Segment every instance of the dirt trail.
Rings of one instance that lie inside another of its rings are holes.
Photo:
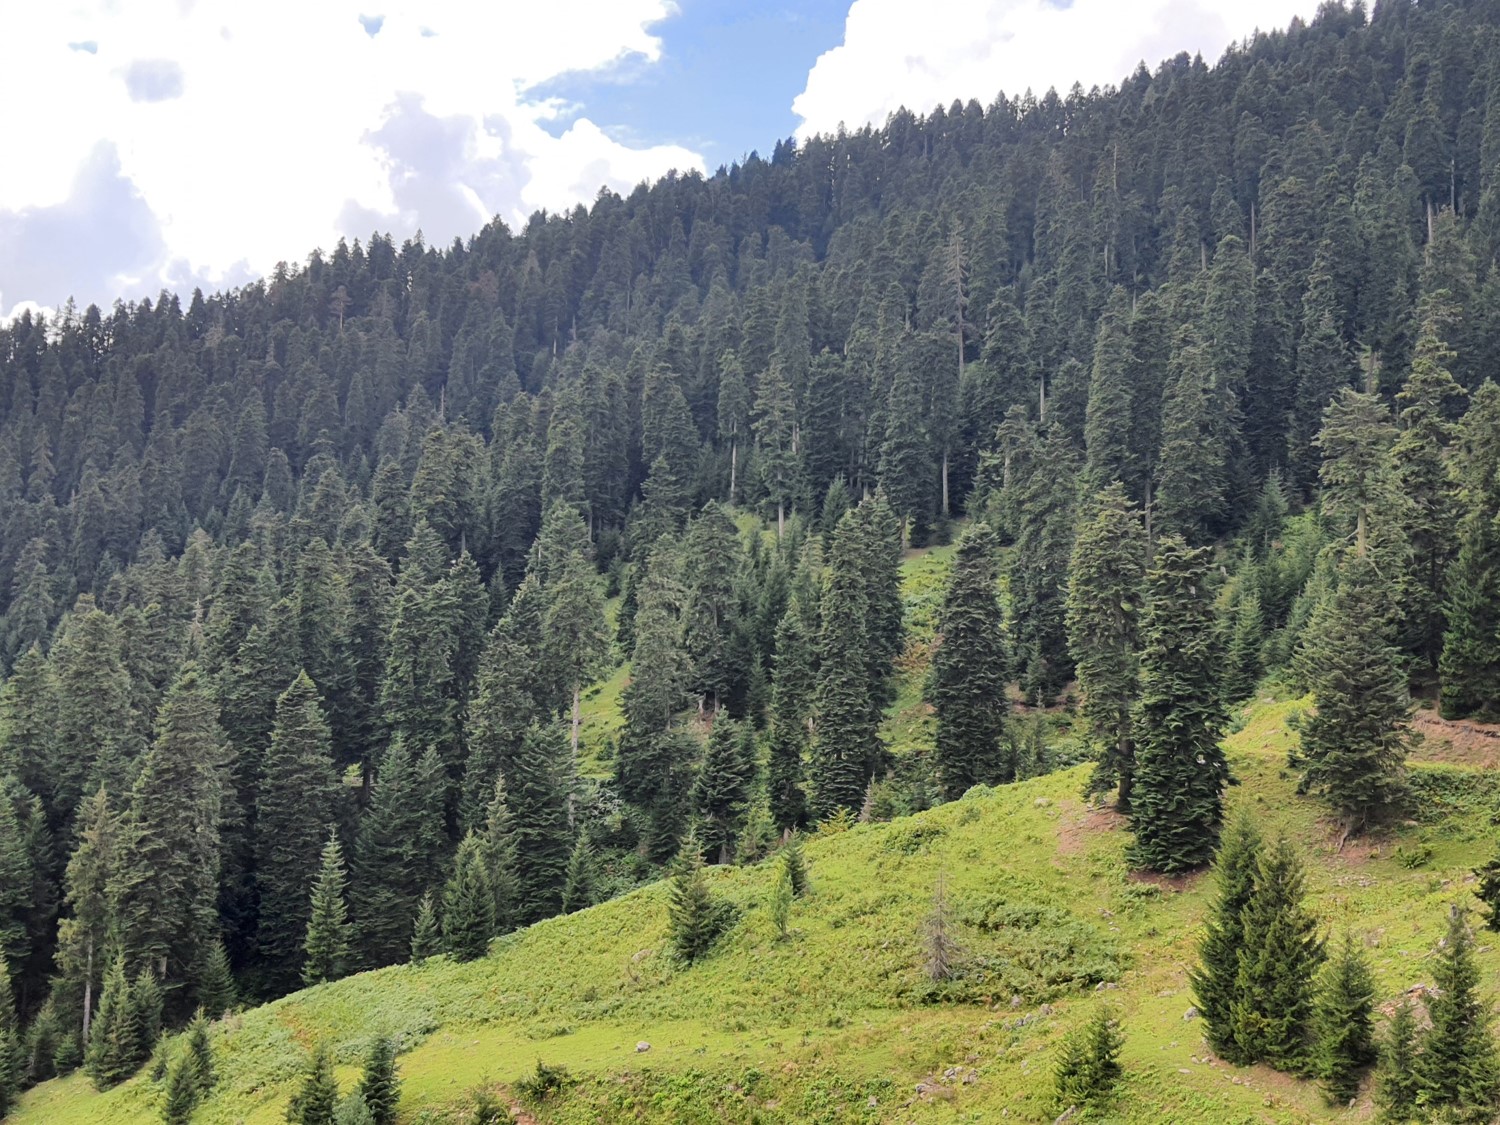
[[[1412,756],[1414,760],[1484,768],[1500,768],[1500,725],[1465,720],[1445,721],[1434,711],[1422,709],[1412,714],[1413,727],[1423,735],[1423,743]]]

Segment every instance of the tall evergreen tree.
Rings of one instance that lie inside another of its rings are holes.
[[[517,893],[516,922],[529,923],[556,913],[560,906],[571,842],[567,821],[567,798],[563,768],[567,758],[567,745],[559,730],[551,726],[535,726],[527,732],[514,769],[506,778],[516,844]]]
[[[1081,694],[1080,713],[1100,754],[1089,788],[1099,792],[1118,785],[1120,807],[1129,810],[1134,777],[1134,749],[1130,716],[1139,687],[1139,628],[1143,605],[1147,546],[1139,511],[1127,499],[1123,488],[1117,481],[1097,494],[1080,526],[1073,548],[1067,599],[1068,638]]]
[[[867,629],[868,601],[865,586],[859,579],[860,517],[856,509],[841,520],[833,541],[821,603],[822,631],[819,641],[819,671],[815,709],[815,740],[812,751],[812,777],[814,788],[814,811],[820,818],[830,816],[841,808],[853,811],[861,805],[867,780],[866,767],[877,735],[865,663],[870,638]]]
[[[1063,430],[1055,425],[1048,428],[1034,456],[1018,467],[1015,486],[1016,541],[1010,564],[1010,606],[1013,655],[1019,669],[1020,684],[1029,701],[1048,705],[1073,675],[1073,665],[1068,649],[1066,626],[1066,597],[1067,573],[1074,534],[1073,454]]]
[[[1420,1088],[1419,1103],[1424,1106],[1442,1108],[1460,1119],[1490,1120],[1500,1097],[1500,1064],[1492,1034],[1493,1013],[1478,993],[1481,975],[1474,959],[1473,939],[1465,912],[1456,905],[1450,908],[1447,932],[1439,948],[1433,971],[1434,989],[1427,1006],[1431,1026],[1423,1036],[1414,1067]]]
[[[1496,527],[1495,513],[1500,510],[1500,387],[1488,380],[1474,394],[1471,405],[1460,426],[1456,470],[1460,484],[1461,518],[1458,555],[1449,572],[1446,607],[1447,628],[1439,664],[1442,715],[1451,719],[1473,716],[1483,718],[1500,715],[1500,528]]]
[[[110,881],[117,859],[120,824],[110,806],[107,792],[101,787],[79,813],[78,842],[68,862],[65,877],[65,904],[68,914],[59,925],[58,964],[66,979],[77,988],[82,998],[81,1036],[86,1044],[89,1039],[95,999],[102,980],[112,916],[109,894]]]
[[[1212,594],[1208,586],[1208,552],[1188,547],[1178,536],[1168,536],[1160,542],[1155,563],[1148,575],[1148,606],[1142,621],[1141,691],[1131,722],[1136,740],[1136,764],[1130,823],[1135,834],[1134,860],[1146,868],[1169,873],[1189,870],[1208,862],[1216,848],[1222,815],[1222,791],[1228,779],[1228,768],[1218,741],[1223,715],[1217,699],[1216,670],[1218,658]]]
[[[954,800],[974,784],[1011,780],[1001,756],[1001,737],[1006,717],[1005,671],[1007,666],[1001,610],[996,587],[997,538],[987,526],[979,523],[965,532],[957,545],[937,622],[940,644],[934,656],[927,691],[937,718],[936,750],[938,775],[945,794]]]
[[[697,836],[710,862],[723,864],[732,861],[745,821],[756,767],[754,728],[721,715],[714,723],[694,790],[694,804],[697,821]]]
[[[442,933],[444,950],[456,961],[470,961],[484,956],[495,930],[495,903],[493,891],[486,865],[482,840],[476,833],[470,832],[463,840],[456,855],[452,872],[444,888],[442,911]]]
[[[1188,974],[1204,1024],[1206,1039],[1217,1054],[1239,1062],[1241,1057],[1234,1035],[1233,1012],[1238,996],[1239,953],[1244,939],[1244,912],[1254,892],[1263,849],[1262,840],[1253,820],[1244,814],[1235,819],[1215,858],[1216,891],[1199,949],[1199,967]]]
[[[1374,975],[1351,931],[1346,931],[1343,941],[1326,967],[1317,995],[1313,1020],[1316,1037],[1313,1057],[1314,1069],[1330,1101],[1335,1104],[1347,1104],[1356,1096],[1362,1076],[1376,1060],[1377,1053],[1372,1020],[1375,991]]]
[[[302,982],[309,985],[335,980],[345,974],[350,959],[352,931],[345,894],[346,875],[342,849],[336,835],[330,835],[322,853],[320,865],[311,893],[311,906],[303,944],[304,959],[301,970]]]

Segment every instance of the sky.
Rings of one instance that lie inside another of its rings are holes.
[[[0,39],[0,108],[8,144],[0,172],[0,322],[27,307],[58,308],[71,296],[80,304],[241,285],[319,249],[378,230],[441,245],[473,234],[496,215],[516,227],[537,209],[560,210],[677,170],[711,171],[786,138],[880,123],[902,104],[921,114],[953,101],[1120,82],[1142,59],[1151,67],[1184,49],[1214,62],[1232,42],[1313,14],[1314,0],[670,0],[95,0],[0,1],[7,31]]]

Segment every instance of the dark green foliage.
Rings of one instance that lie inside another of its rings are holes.
[[[937,621],[940,643],[933,659],[927,693],[937,718],[936,755],[940,784],[947,797],[954,800],[975,784],[1008,781],[1001,751],[1001,738],[1008,706],[1005,691],[1006,656],[1003,633],[1003,617],[996,589],[997,538],[987,526],[979,523],[965,532],[958,544]]]
[[[674,956],[684,964],[689,964],[707,955],[718,938],[734,922],[735,912],[731,904],[716,898],[709,887],[703,865],[701,844],[691,834],[684,843],[669,888],[668,913],[670,942]]]
[[[495,901],[480,836],[472,832],[463,839],[456,855],[453,868],[443,892],[441,925],[443,949],[457,961],[470,961],[484,956],[495,930]]]
[[[442,952],[442,936],[434,901],[430,893],[423,895],[418,905],[410,942],[410,958],[412,962],[419,963]]]
[[[1487,380],[1474,394],[1472,404],[1459,429],[1457,467],[1463,515],[1459,526],[1459,552],[1447,575],[1446,628],[1439,664],[1442,712],[1445,718],[1492,717],[1500,713],[1500,528],[1496,527],[1495,514],[1500,508],[1500,387]]]
[[[394,1125],[400,1094],[401,1081],[396,1069],[396,1041],[388,1036],[378,1036],[373,1039],[366,1055],[362,1075],[358,1087],[375,1125]]]
[[[1320,983],[1314,1010],[1315,1041],[1312,1067],[1332,1104],[1345,1104],[1356,1096],[1363,1074],[1376,1061],[1377,1053],[1372,1019],[1375,993],[1374,976],[1367,960],[1351,932],[1346,931],[1342,942],[1326,966]]]
[[[202,1010],[212,1019],[216,1019],[238,1007],[239,1001],[238,991],[223,943],[219,941],[211,945],[198,976],[197,1000]]]
[[[1136,769],[1131,808],[1134,860],[1146,868],[1169,873],[1189,870],[1207,863],[1216,848],[1222,815],[1222,792],[1229,775],[1218,740],[1223,715],[1217,699],[1218,654],[1206,550],[1189,548],[1179,537],[1168,536],[1159,543],[1156,561],[1148,576],[1148,607],[1142,622],[1141,689],[1131,723],[1136,741]]]
[[[1451,907],[1446,935],[1437,952],[1433,972],[1433,992],[1426,1005],[1431,1026],[1423,1035],[1414,1070],[1420,1087],[1419,1104],[1428,1107],[1441,1107],[1463,1120],[1490,1120],[1500,1094],[1500,1065],[1491,1029],[1493,1014],[1479,994],[1480,972],[1474,960],[1473,939],[1465,912],[1456,905]]]
[[[515,1085],[516,1091],[525,1099],[535,1105],[547,1101],[570,1085],[573,1081],[565,1067],[554,1064],[546,1064],[539,1057],[534,1071],[518,1080]]]
[[[189,1053],[181,1053],[169,1069],[167,1077],[166,1096],[162,1111],[163,1125],[188,1125],[203,1095],[196,1057]]]
[[[770,706],[768,746],[767,787],[773,823],[783,830],[800,826],[806,817],[806,799],[802,786],[805,768],[804,759],[810,741],[809,719],[813,703],[814,685],[811,639],[802,606],[794,603],[789,605],[777,628],[775,642],[775,667]]]
[[[1475,893],[1487,910],[1485,921],[1490,930],[1500,932],[1500,854],[1473,872],[1479,880]]]
[[[0,961],[0,1120],[9,1112],[20,1092],[23,1073],[23,1054],[19,1021],[15,1008],[13,989],[8,969]]]
[[[211,1043],[209,1036],[209,1022],[201,1010],[195,1016],[189,1027],[185,1053],[193,1059],[200,1087],[206,1091],[212,1088],[217,1082],[217,1071],[214,1063]]]
[[[102,1090],[115,1085],[134,1074],[150,1052],[144,1043],[144,1031],[139,1022],[139,1014],[132,1002],[132,990],[126,973],[123,957],[117,957],[106,973],[85,1056],[85,1067],[96,1087]]]
[[[716,719],[708,740],[694,792],[694,805],[697,821],[697,834],[709,863],[727,863],[733,859],[749,806],[750,789],[755,773],[755,741],[753,728],[722,715]]]
[[[562,897],[562,913],[572,913],[595,904],[597,873],[597,863],[594,850],[586,835],[581,834],[576,842],[569,859]]]
[[[1015,545],[1010,564],[1010,600],[1012,653],[1018,667],[1021,688],[1030,702],[1049,704],[1074,673],[1066,631],[1066,592],[1068,568],[1074,535],[1074,454],[1061,427],[1054,425],[1045,429],[1032,457],[1024,458],[1016,470],[1015,499]]]
[[[279,992],[297,983],[300,955],[310,933],[308,891],[327,874],[329,827],[334,821],[338,788],[331,755],[330,731],[320,706],[318,690],[306,673],[302,671],[277,701],[276,719],[263,765],[256,833],[256,880],[259,890],[257,942],[267,978]],[[330,948],[318,952],[325,959],[318,967],[302,966],[301,981],[312,984],[338,975],[329,957],[336,956]],[[313,910],[331,906],[331,901],[320,902],[316,891],[312,900]],[[325,926],[334,920],[327,916],[318,922]],[[342,903],[342,872],[338,894]]]
[[[781,863],[788,875],[794,896],[801,897],[809,891],[810,883],[800,835],[792,833],[786,842],[780,853]]]
[[[357,1089],[339,1100],[334,1115],[334,1125],[376,1125],[374,1117],[361,1091]]]
[[[1419,1035],[1416,1010],[1410,1000],[1403,996],[1394,1011],[1380,1045],[1375,1094],[1375,1098],[1385,1120],[1400,1122],[1411,1121],[1418,1111],[1421,1084],[1417,1070]]]
[[[550,726],[533,728],[527,732],[512,772],[506,776],[511,817],[516,844],[516,923],[528,923],[552,915],[559,910],[572,843],[568,825],[566,777],[564,771],[570,765],[569,747],[560,729]]]
[[[300,1086],[293,1094],[286,1111],[285,1120],[291,1125],[334,1125],[334,1115],[338,1100],[338,1086],[334,1075],[331,1055],[326,1044],[319,1043],[314,1049],[305,1066]]]
[[[349,920],[345,892],[346,877],[342,849],[336,836],[331,835],[323,850],[319,870],[312,888],[310,913],[303,944],[305,959],[302,966],[302,980],[304,984],[313,985],[337,979],[347,973],[351,952],[352,927]]]
[[[1105,1006],[1097,1005],[1091,1014],[1088,1022],[1067,1034],[1061,1044],[1053,1073],[1056,1106],[1061,1110],[1096,1107],[1108,1098],[1123,1071],[1118,1057],[1125,1038],[1117,1020]]]
[[[1068,644],[1074,658],[1081,699],[1079,710],[1100,756],[1089,786],[1099,792],[1118,785],[1120,806],[1129,809],[1134,779],[1134,748],[1130,717],[1139,687],[1139,623],[1144,601],[1144,584],[1147,549],[1140,513],[1126,498],[1123,488],[1117,481],[1096,494],[1087,507],[1072,553],[1067,601]]]
[[[1230,1019],[1239,1060],[1265,1062],[1279,1069],[1299,1072],[1307,1068],[1311,1046],[1314,976],[1323,959],[1323,943],[1317,934],[1317,920],[1304,908],[1305,880],[1302,863],[1284,836],[1260,857],[1251,894],[1242,914],[1243,928]]]
[[[1215,856],[1216,892],[1199,946],[1199,966],[1188,973],[1199,1012],[1205,1023],[1205,1036],[1215,1053],[1237,1061],[1240,1057],[1233,1030],[1233,1011],[1238,995],[1239,955],[1244,939],[1244,912],[1253,894],[1262,854],[1262,841],[1254,823],[1247,815],[1236,818]]]

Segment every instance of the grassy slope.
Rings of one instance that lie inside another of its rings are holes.
[[[368,1036],[380,1031],[404,1036],[402,1121],[460,1121],[470,1093],[478,1084],[512,1084],[541,1060],[565,1066],[578,1081],[566,1097],[537,1111],[541,1120],[764,1121],[1047,1121],[1050,1064],[1057,1038],[1097,1001],[1090,988],[1049,985],[1045,973],[1114,964],[1119,987],[1101,992],[1125,1017],[1127,1080],[1112,1119],[1129,1122],[1292,1122],[1366,1119],[1369,1110],[1330,1111],[1313,1088],[1259,1068],[1238,1070],[1206,1058],[1184,976],[1211,887],[1203,877],[1160,886],[1133,881],[1123,861],[1127,835],[1109,814],[1087,810],[1077,798],[1083,773],[1074,770],[967,797],[915,817],[808,841],[814,893],[795,907],[792,941],[776,942],[765,903],[775,869],[768,866],[714,871],[714,887],[741,907],[741,922],[708,961],[680,969],[665,958],[665,892],[660,885],[500,940],[484,962],[393,968],[314,989],[244,1014],[215,1029],[221,1083],[195,1122],[277,1122],[308,1044],[321,1039],[335,1044],[346,1089]],[[1241,783],[1229,792],[1231,807],[1251,809],[1267,831],[1290,832],[1308,856],[1314,909],[1328,922],[1366,935],[1385,995],[1431,977],[1427,957],[1470,866],[1487,854],[1496,794],[1488,775],[1439,766],[1421,771],[1427,788],[1442,782],[1442,816],[1374,849],[1352,844],[1336,855],[1316,804],[1296,797],[1281,769],[1291,737],[1286,720],[1297,705],[1265,699],[1253,705],[1227,747]],[[940,873],[955,918],[999,902],[1049,911],[1041,933],[994,934],[954,921],[954,932],[973,958],[987,956],[994,978],[959,1001],[928,1003],[921,972],[924,925]],[[142,1078],[102,1096],[78,1075],[29,1092],[13,1120],[24,1123],[159,1121],[159,1090]],[[919,558],[908,564],[908,595],[915,603],[929,565]],[[1409,869],[1402,859],[1426,844],[1434,853],[1425,868]],[[1485,969],[1500,969],[1500,951],[1485,951]],[[1040,957],[1041,975],[1025,970]]]

